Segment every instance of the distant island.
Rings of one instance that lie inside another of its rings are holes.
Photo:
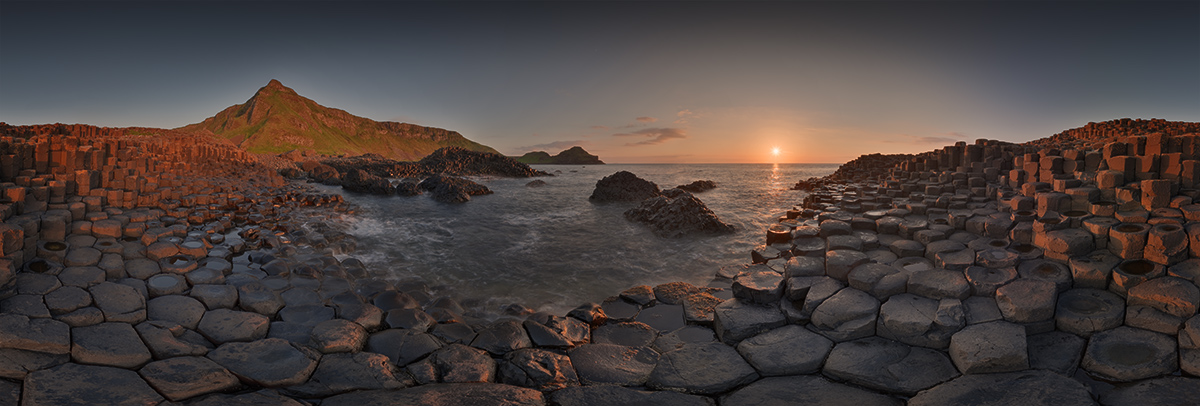
[[[527,153],[520,157],[516,158],[519,162],[527,164],[550,164],[573,165],[604,164],[598,156],[590,154],[580,146],[575,146],[552,156],[544,151],[536,151]]]

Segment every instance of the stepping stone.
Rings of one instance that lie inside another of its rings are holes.
[[[1086,338],[1097,332],[1111,329],[1119,326],[1124,322],[1126,306],[1122,298],[1108,291],[1095,289],[1072,289],[1060,294],[1057,300],[1055,319],[1057,329]]]
[[[994,268],[977,266],[967,267],[964,275],[970,287],[971,294],[975,296],[995,296],[995,290],[1017,278],[1018,274],[1015,268],[1011,267],[999,268]]]
[[[987,297],[973,296],[963,301],[965,317],[968,325],[983,323],[1000,320],[1004,319],[993,297]]]
[[[1059,331],[1032,335],[1027,337],[1027,343],[1030,368],[1048,370],[1069,377],[1074,376],[1081,360],[1083,351],[1087,344],[1086,340],[1076,335]]]
[[[892,297],[880,307],[879,315],[876,325],[876,332],[879,336],[911,345],[939,349],[944,349],[949,346],[951,336],[966,325],[966,319],[962,302],[956,299],[935,300],[906,293]]]
[[[812,328],[817,332],[837,342],[847,341],[869,336],[875,334],[876,319],[879,311],[880,304],[878,300],[866,293],[852,288],[845,288],[825,301],[813,312],[812,321]]]
[[[110,322],[86,327],[79,327],[71,329],[72,341],[71,357],[75,361],[81,363],[136,369],[151,360],[151,354],[131,325],[125,323]]]
[[[144,258],[138,258],[125,261],[125,272],[131,277],[144,280],[160,273],[161,270],[157,261]]]
[[[90,294],[82,288],[70,286],[72,287],[63,287],[46,294],[43,298],[45,304],[51,314],[56,315],[66,314],[81,308],[86,307],[92,304],[92,299]]]
[[[655,286],[653,290],[658,301],[665,304],[678,305],[682,304],[684,298],[693,294],[700,292],[700,289],[688,283],[682,282],[671,282]],[[589,317],[581,317],[582,320],[590,322]]]
[[[965,375],[922,392],[908,401],[908,406],[998,405],[1061,406],[1094,406],[1095,404],[1087,387],[1075,380],[1049,371],[1037,370],[991,374],[975,374]]]
[[[68,267],[59,273],[58,278],[64,286],[75,286],[87,289],[98,284],[105,282],[107,274],[104,270],[93,266],[87,266],[83,267]]]
[[[497,322],[478,332],[477,337],[472,341],[471,346],[482,349],[496,356],[501,356],[511,351],[522,348],[528,348],[532,346],[531,340],[520,322],[510,320]]]
[[[822,257],[800,256],[795,256],[787,260],[784,267],[784,274],[786,278],[790,278],[808,276],[825,276],[824,251],[823,245],[819,249]]]
[[[321,322],[334,319],[335,313],[333,308],[317,304],[285,306],[277,314],[280,320],[283,321],[313,326]]]
[[[197,331],[213,343],[220,344],[237,341],[253,341],[266,337],[270,324],[270,320],[261,314],[224,309],[207,311],[198,325]]]
[[[189,296],[195,298],[205,305],[208,310],[225,309],[231,309],[237,304],[238,296],[238,292],[236,286],[227,285],[199,284],[192,287]]]
[[[783,275],[773,271],[768,271],[764,272],[747,272],[740,274],[734,278],[732,289],[735,297],[755,303],[762,304],[770,304],[779,301],[783,294],[784,282]]]
[[[798,325],[789,325],[765,332],[741,341],[736,348],[743,358],[763,376],[796,375],[817,373],[833,346],[833,342],[821,335],[812,332]]]
[[[169,295],[182,295],[188,288],[186,278],[180,275],[163,273],[148,278],[145,283],[150,297],[155,297]]]
[[[720,398],[720,406],[782,406],[789,405],[870,406],[903,406],[904,402],[896,398],[847,385],[832,382],[820,376],[802,375],[801,376],[771,377],[761,379]]]
[[[321,322],[314,326],[311,332],[311,341],[314,348],[323,353],[357,352],[363,348],[368,336],[365,328],[358,324],[344,319],[335,319]]]
[[[976,262],[980,267],[998,269],[1011,268],[1015,266],[1018,260],[1018,255],[1014,252],[1003,249],[985,249],[976,252]]]
[[[241,385],[237,377],[224,368],[207,358],[199,357],[176,357],[164,360],[152,362],[141,368],[138,372],[148,384],[171,401],[176,402],[204,394],[225,391],[237,388]]]
[[[486,351],[459,344],[450,344],[434,352],[425,362],[430,362],[434,368],[441,382],[452,383],[480,383],[493,382],[496,368],[496,364]]]
[[[670,351],[681,348],[686,345],[697,344],[704,344],[718,341],[714,331],[705,327],[692,325],[659,335],[653,344],[653,348],[661,353]]]
[[[431,335],[417,331],[398,329],[388,329],[370,335],[364,350],[385,355],[397,366],[402,367],[424,357],[442,347],[441,342]]]
[[[633,347],[642,346],[648,346],[655,341],[658,332],[644,323],[631,322],[633,323],[608,323],[593,330],[592,335],[592,342],[600,344],[614,344]]]
[[[660,354],[648,347],[629,347],[612,344],[584,344],[569,350],[568,355],[577,372],[582,383],[589,385],[596,384],[611,384],[625,386],[640,386],[644,384],[655,367],[659,360]]]
[[[574,346],[574,343],[564,337],[553,329],[545,325],[532,320],[526,319],[522,324],[530,338],[532,345],[536,347],[567,348]],[[468,327],[463,331],[474,338],[475,332]],[[440,324],[434,328],[435,337],[438,333],[438,328],[445,325]],[[448,325],[460,324],[458,323],[452,323]]]
[[[305,383],[316,367],[321,354],[302,346],[296,346],[288,341],[274,338],[268,338],[251,342],[231,342],[223,344],[206,356],[236,375],[245,382],[264,387],[281,387]]]
[[[484,384],[446,383],[425,385],[399,390],[376,390],[352,392],[328,398],[322,401],[321,406],[375,406],[398,405],[452,406],[466,405],[491,406],[543,406],[545,402],[542,393],[534,389],[524,388],[501,384]]]
[[[140,323],[135,328],[145,345],[157,360],[181,356],[203,356],[214,347],[202,336],[196,332],[171,323],[154,321]]]
[[[543,391],[551,391],[579,385],[579,379],[569,357],[545,350],[528,348],[513,351],[505,355],[498,368],[500,382],[508,384],[537,389]]]
[[[99,309],[95,307],[84,307],[74,311],[60,315],[55,317],[55,319],[63,322],[72,327],[80,327],[98,324],[104,322],[105,318],[103,312]]]
[[[325,397],[358,390],[401,389],[412,384],[397,379],[385,355],[367,352],[360,352],[351,354],[332,354],[324,356],[308,381],[300,385],[285,388],[283,392],[288,395],[305,398],[314,398]]]
[[[997,289],[996,294],[996,302],[1001,312],[1006,320],[1015,323],[1030,323],[1048,320],[1054,318],[1055,304],[1057,293],[1054,283],[1042,280],[1024,279],[1018,279]]]
[[[660,331],[671,331],[685,326],[684,307],[681,305],[670,305],[660,304],[645,308],[635,317],[635,321],[646,324]]]
[[[280,321],[275,321],[270,323],[267,338],[277,338],[292,342],[301,345],[308,345],[313,327],[312,325]]]
[[[605,313],[610,319],[620,321],[632,321],[637,315],[640,310],[638,305],[622,300],[614,300],[610,301],[606,301],[601,305]]]
[[[885,300],[894,295],[905,293],[909,275],[900,271],[894,267],[880,263],[867,263],[854,268],[848,276],[849,286],[868,293],[880,300]]]
[[[947,356],[939,351],[918,347],[913,347],[894,341],[878,337],[870,337],[852,341],[838,343],[831,352],[824,365],[823,374],[832,378],[845,381],[871,389],[908,396],[958,376],[958,372]]]
[[[1185,319],[1189,318],[1196,314],[1197,308],[1200,304],[1200,289],[1191,281],[1176,277],[1166,276],[1144,282],[1128,290],[1127,305],[1137,305],[1148,306],[1173,316]]]
[[[627,289],[620,294],[620,297],[631,302],[644,306],[656,299],[652,287],[645,285],[640,285]]]
[[[956,271],[945,269],[932,269],[911,274],[908,279],[907,292],[913,294],[934,299],[952,298],[962,300],[970,296],[971,292],[971,287],[962,271]]]
[[[0,312],[12,314],[22,315],[33,318],[48,318],[52,315],[43,300],[43,296],[39,295],[16,295],[0,301]]]
[[[1112,270],[1121,262],[1120,258],[1105,250],[1100,250],[1081,257],[1071,257],[1069,264],[1072,274],[1073,286],[1077,288],[1106,289],[1112,278]]]
[[[645,391],[610,385],[597,385],[595,386],[575,386],[554,391],[549,394],[550,404],[562,406],[599,406],[622,405],[688,406],[712,406],[712,400],[706,397],[669,391]]]
[[[1160,378],[1146,380],[1127,386],[1118,387],[1100,396],[1100,404],[1107,406],[1173,405],[1186,405],[1195,403],[1197,393],[1200,393],[1200,379],[1188,377],[1169,376]]]
[[[1151,378],[1172,373],[1178,368],[1177,342],[1168,335],[1140,329],[1122,326],[1117,328],[1096,333],[1091,338],[1085,351],[1081,367],[1089,372],[1107,381],[1126,382]]]
[[[950,357],[961,372],[967,374],[1009,372],[1029,369],[1028,351],[1025,327],[1004,321],[997,321],[969,326],[953,335],[948,352]]]
[[[239,307],[244,310],[261,314],[272,318],[284,305],[282,298],[273,290],[269,288],[261,282],[251,282],[238,287],[239,297]]]
[[[195,329],[206,312],[205,306],[195,299],[186,296],[172,295],[155,297],[147,303],[147,314],[148,320],[157,320],[166,321],[177,324],[189,329]]]
[[[663,354],[645,384],[649,387],[662,390],[672,390],[695,394],[710,395],[725,392],[758,379],[758,373],[738,353],[734,348],[722,343],[687,346]]]
[[[48,319],[31,319],[26,316],[11,314],[0,314],[0,348],[23,350],[55,354],[69,354],[71,347],[71,330],[68,325],[60,321]]]
[[[98,264],[103,254],[97,249],[90,247],[78,247],[70,249],[63,261],[63,265],[67,267],[86,267]]]
[[[764,331],[782,326],[787,323],[784,314],[776,307],[766,307],[735,298],[727,300],[716,307],[714,311],[714,318],[713,329],[721,340],[727,344],[734,345],[738,342]]]
[[[1022,279],[1044,280],[1054,283],[1057,291],[1062,292],[1072,287],[1072,272],[1067,266],[1057,262],[1038,259],[1040,260],[1023,261],[1017,268],[1018,273]]]
[[[854,268],[869,261],[869,258],[861,252],[850,250],[836,250],[830,251],[826,254],[825,268],[826,275],[840,281],[845,282],[850,271]]]
[[[66,354],[53,354],[15,349],[7,348],[0,348],[0,378],[4,378],[16,380],[24,380],[27,375],[32,372],[49,368],[69,362],[71,358]]]
[[[21,272],[16,275],[16,290],[18,294],[45,295],[63,286],[58,277],[48,274]]]
[[[731,290],[724,290],[721,292],[726,299],[721,299],[707,292],[702,292],[690,295],[684,299],[684,318],[686,322],[707,325],[711,325],[715,316],[715,307],[729,298],[733,297]]]
[[[38,405],[87,405],[94,404],[117,405],[153,405],[163,401],[163,397],[148,385],[136,372],[119,368],[68,363],[59,366],[30,373],[24,382],[22,404],[31,406]]]

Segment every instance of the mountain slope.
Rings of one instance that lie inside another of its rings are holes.
[[[246,103],[232,106],[201,122],[178,128],[182,131],[209,133],[228,140],[250,152],[263,153],[280,153],[296,149],[314,150],[318,153],[331,155],[375,153],[392,159],[415,161],[442,147],[454,146],[476,151],[498,153],[494,149],[467,139],[457,132],[436,128],[396,122],[379,122],[353,115],[343,110],[325,107],[300,95],[273,78],[268,85],[259,89]]]

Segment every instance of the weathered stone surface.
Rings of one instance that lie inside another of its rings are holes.
[[[844,282],[848,280],[848,274],[857,266],[867,263],[870,259],[862,252],[850,250],[836,250],[827,252],[825,264],[826,275],[837,280]]]
[[[205,306],[197,300],[186,296],[168,295],[154,298],[147,302],[147,320],[155,320],[168,321],[195,330],[206,311]]]
[[[1043,280],[1054,283],[1057,291],[1062,292],[1072,287],[1072,274],[1070,269],[1066,265],[1056,262],[1045,260],[1032,260],[1022,262],[1017,268],[1019,276],[1024,279]]]
[[[1109,291],[1094,289],[1072,289],[1060,294],[1057,300],[1055,318],[1057,329],[1084,337],[1090,337],[1093,333],[1118,327],[1124,322],[1126,306],[1123,299]]]
[[[409,384],[397,378],[385,355],[367,352],[359,352],[351,354],[342,353],[325,355],[321,359],[319,364],[309,380],[303,384],[289,387],[283,390],[284,393],[300,397],[323,397],[358,390],[396,389],[405,387]]]
[[[70,352],[71,344],[71,331],[67,324],[60,321],[48,319],[31,319],[27,316],[12,314],[0,314],[0,348],[6,348],[33,351],[54,354],[66,354]]]
[[[91,326],[73,328],[71,332],[72,345],[71,352],[72,358],[75,362],[98,365],[112,366],[135,369],[151,360],[151,354],[131,325],[124,323],[107,322]]]
[[[579,377],[584,384],[612,384],[624,386],[638,386],[643,385],[659,361],[659,353],[648,347],[629,347],[611,344],[584,344],[568,351],[569,356],[578,373]]]
[[[304,347],[297,346],[285,340],[272,338],[249,342],[231,342],[223,344],[208,354],[209,358],[226,368],[246,382],[265,387],[281,387],[305,383],[317,366],[320,354]]]
[[[1142,305],[1152,307],[1167,314],[1185,319],[1195,315],[1200,304],[1200,289],[1191,281],[1176,277],[1166,276],[1144,282],[1128,290],[1127,305]]]
[[[1124,382],[1150,378],[1171,373],[1178,368],[1178,354],[1175,340],[1164,334],[1124,326],[1096,333],[1091,338],[1085,351],[1081,367],[1089,372],[1106,380]]]
[[[593,330],[592,335],[592,343],[599,343],[614,344],[626,346],[648,346],[654,341],[658,334],[658,332],[644,323],[632,322],[627,323],[609,323]]]
[[[258,391],[236,395],[232,395],[217,393],[201,396],[200,399],[194,399],[188,402],[190,406],[262,406],[266,405],[277,406],[305,406],[300,402],[282,395],[275,390],[269,389],[263,389]]]
[[[562,406],[598,406],[623,405],[687,406],[714,406],[715,404],[710,398],[669,391],[643,391],[618,386],[604,385],[570,387],[552,392],[549,396],[550,404]]]
[[[1184,405],[1193,404],[1196,400],[1196,394],[1200,392],[1200,379],[1175,376],[1167,376],[1143,381],[1127,386],[1118,387],[1100,396],[1100,404],[1107,406],[1171,405]]]
[[[742,341],[735,347],[744,359],[763,376],[811,374],[819,371],[823,362],[833,346],[833,342],[821,335],[812,332],[798,325],[788,325],[756,335]]]
[[[721,340],[727,344],[734,345],[738,342],[761,332],[781,326],[786,323],[786,319],[777,307],[762,306],[735,298],[727,300],[716,307],[714,311],[714,320],[713,329]]]
[[[146,298],[134,288],[126,285],[110,282],[103,282],[88,289],[96,306],[102,311],[107,321],[116,322],[138,323],[145,320],[146,315],[145,308]]]
[[[47,318],[52,315],[40,295],[16,295],[0,301],[0,312],[27,316],[33,318]],[[75,288],[69,285],[68,288]]]
[[[1048,370],[1069,377],[1074,375],[1079,365],[1086,344],[1086,340],[1075,335],[1058,331],[1032,335],[1027,337],[1027,344],[1029,356],[1029,368]]]
[[[491,382],[495,381],[496,362],[490,357],[486,351],[460,344],[450,344],[435,351],[429,358],[441,382],[452,383],[476,383]]]
[[[996,296],[997,304],[1005,319],[1015,323],[1027,323],[1048,320],[1054,317],[1057,292],[1054,283],[1042,280],[1024,279],[1019,279],[997,289]]]
[[[223,309],[207,311],[198,324],[198,332],[211,341],[218,344],[237,341],[252,341],[266,337],[271,321],[265,316],[255,313]]]
[[[778,301],[782,297],[784,286],[784,280],[783,275],[773,271],[765,271],[763,272],[749,272],[740,274],[733,280],[732,290],[735,297],[752,302],[762,304],[770,304]]]
[[[940,349],[944,349],[949,345],[951,336],[966,325],[966,319],[962,302],[956,299],[935,300],[906,293],[892,297],[881,306],[876,325],[876,332],[879,336],[911,345]]]
[[[964,307],[964,312],[967,324],[976,324],[990,322],[1004,319],[996,303],[994,297],[987,297],[973,296],[962,302]]]
[[[1127,326],[1161,333],[1169,335],[1175,335],[1178,331],[1184,319],[1163,312],[1152,307],[1140,305],[1131,305],[1126,307],[1124,324]]]
[[[426,356],[442,347],[441,343],[435,338],[429,334],[417,331],[398,329],[388,329],[371,335],[367,340],[365,349],[370,352],[379,353],[389,357],[394,364],[401,367]]]
[[[238,387],[240,383],[235,375],[206,357],[178,357],[165,360],[152,362],[141,368],[138,372],[149,385],[172,401],[179,401],[208,393],[230,390]]]
[[[152,405],[163,401],[163,397],[148,385],[136,372],[118,368],[67,363],[53,368],[30,373],[24,383],[22,405],[30,406],[53,405],[85,405],[94,404],[117,405]]]
[[[688,346],[663,354],[651,373],[646,384],[651,388],[675,390],[698,394],[710,395],[723,392],[756,380],[759,374],[738,353],[734,348],[722,343],[710,343],[698,345]]]
[[[970,296],[971,288],[962,272],[945,269],[935,269],[913,273],[908,277],[907,292],[913,294],[934,299],[952,298],[962,300]]]
[[[909,346],[898,342],[877,337],[871,337],[837,344],[831,352],[824,366],[823,373],[828,376],[872,389],[911,396],[917,392],[954,378],[958,373],[951,361],[945,354],[931,349]]]
[[[854,268],[848,275],[849,286],[868,293],[880,300],[886,300],[893,295],[905,293],[909,274],[902,272],[890,265],[875,263],[867,263]]]
[[[1002,321],[970,325],[952,336],[949,351],[950,358],[962,373],[967,374],[1009,372],[1029,369],[1028,351],[1025,328],[1020,325]]]
[[[846,341],[869,336],[875,334],[876,318],[878,314],[880,305],[878,300],[866,293],[852,288],[844,288],[825,301],[813,311],[812,326],[815,331],[837,342]]]
[[[1014,280],[1018,275],[1016,269],[1011,267],[1003,268],[990,268],[975,266],[967,268],[964,274],[967,281],[971,289],[971,294],[977,296],[993,296],[996,289]]]
[[[501,321],[492,324],[483,330],[478,332],[477,337],[472,341],[471,346],[485,350],[495,355],[500,356],[517,349],[531,347],[532,345],[528,335],[520,322],[514,321]]]
[[[238,297],[237,288],[231,285],[202,284],[198,285],[194,285],[188,295],[203,303],[208,310],[213,310],[221,308],[230,309],[236,305]]]
[[[470,405],[487,406],[541,406],[545,404],[542,393],[534,389],[523,388],[502,384],[481,384],[447,383],[425,385],[399,390],[377,390],[353,392],[328,398],[322,402],[322,406],[377,406],[400,405],[448,406]]]
[[[1084,256],[1070,258],[1069,266],[1072,272],[1073,286],[1077,288],[1106,289],[1110,282],[1113,268],[1121,262],[1120,258],[1105,250],[1093,252]]]
[[[367,333],[364,327],[356,323],[342,319],[335,319],[321,322],[314,326],[311,332],[311,341],[315,349],[323,353],[357,352],[361,350],[367,339]]]
[[[662,353],[681,348],[686,345],[697,344],[704,344],[714,342],[718,342],[714,331],[705,327],[692,325],[680,328],[676,330],[659,335],[653,344],[653,348]]]
[[[596,202],[610,202],[625,201],[638,202],[659,195],[660,191],[657,185],[638,177],[632,173],[625,171],[619,171],[598,181],[592,194],[589,199]]]
[[[260,282],[252,282],[238,286],[238,303],[240,308],[244,310],[261,314],[270,317],[274,316],[285,304],[279,294]]]
[[[5,378],[17,380],[22,380],[31,372],[49,368],[69,362],[71,358],[66,354],[54,354],[7,348],[0,348],[0,378]]]
[[[1036,370],[1027,371],[992,374],[975,374],[965,375],[917,394],[908,402],[908,406],[941,406],[964,405],[996,406],[1013,405],[1052,406],[1095,406],[1087,387],[1072,379],[1048,371]]]
[[[526,348],[510,352],[504,356],[498,367],[500,382],[545,391],[551,391],[579,385],[579,379],[569,357],[541,349]]]
[[[156,359],[162,359],[180,356],[200,356],[204,355],[213,348],[211,343],[198,333],[171,323],[153,321],[140,323],[135,328],[145,345]]]
[[[831,382],[820,376],[800,375],[802,376],[772,377],[762,379],[722,397],[719,402],[723,406],[773,406],[796,405],[848,406],[900,406],[905,403],[901,400],[855,387]]]
[[[92,304],[92,298],[88,292],[78,287],[69,286],[57,289],[45,295],[43,299],[47,308],[52,315],[60,315],[74,311]]]

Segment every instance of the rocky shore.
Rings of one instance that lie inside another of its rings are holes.
[[[1189,404],[1200,390],[1200,214],[1200,124],[1126,120],[1096,124],[1023,145],[981,140],[908,157],[862,157],[839,175],[803,182],[809,197],[770,229],[752,264],[718,270],[709,287],[676,283],[633,287],[601,303],[583,304],[565,316],[542,313],[490,321],[474,318],[452,297],[433,297],[420,281],[392,281],[353,258],[354,240],[319,218],[349,209],[337,195],[315,194],[234,147],[173,134],[135,135],[126,130],[76,126],[0,127],[0,211],[6,220],[0,224],[0,404],[375,405],[389,404],[474,405],[718,405]],[[600,197],[609,200],[650,190],[644,187]]]

